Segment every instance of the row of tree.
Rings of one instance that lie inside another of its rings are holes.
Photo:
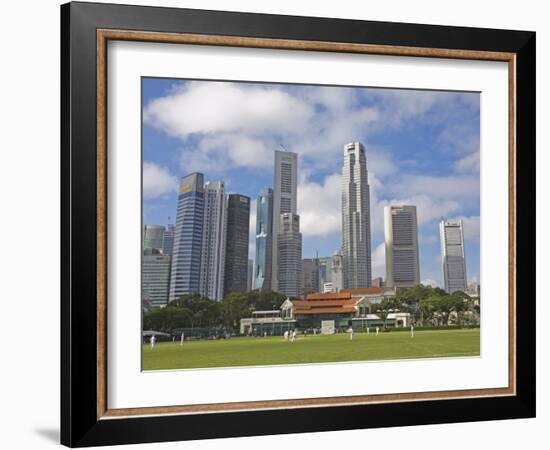
[[[234,330],[239,328],[240,319],[251,316],[252,311],[278,309],[287,296],[277,292],[265,290],[256,290],[249,292],[230,293],[220,302],[196,295],[185,295],[169,303],[165,308],[156,308],[143,313],[143,328],[170,333],[177,329],[192,328],[224,328]],[[456,292],[450,295],[441,289],[428,286],[419,285],[408,289],[399,289],[396,297],[386,297],[381,303],[371,305],[370,312],[378,315],[385,323],[389,314],[396,312],[407,312],[411,314],[413,323],[419,326],[446,326],[451,323],[462,325],[464,318],[469,322],[476,322],[479,318],[479,299],[473,299],[463,292]]]
[[[446,326],[452,323],[461,326],[465,320],[469,323],[478,323],[480,310],[479,298],[473,298],[463,292],[459,291],[449,294],[440,288],[422,285],[418,285],[412,288],[405,288],[399,289],[395,297],[387,297],[379,304],[373,305],[371,311],[379,316],[385,323],[389,314],[395,312],[407,312],[411,314],[412,322],[420,326]]]
[[[174,330],[186,328],[207,328],[218,327],[232,329],[239,329],[240,319],[251,315],[252,311],[259,310],[272,310],[280,307],[286,296],[277,292],[266,290],[255,290],[250,292],[234,292],[225,296],[222,301],[217,301],[196,295],[184,295],[178,299],[171,302],[164,308],[156,308],[143,313],[143,328],[170,333]]]

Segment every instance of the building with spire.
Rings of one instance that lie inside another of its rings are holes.
[[[279,285],[279,268],[280,270],[278,238],[282,228],[281,223],[283,214],[288,214],[297,215],[297,186],[298,154],[290,152],[278,150],[274,151],[274,180],[273,203],[273,231],[271,277],[271,282],[272,290],[283,292]],[[298,263],[294,262],[282,262],[286,266]],[[299,217],[296,222],[299,224]],[[299,258],[301,263],[301,254]]]
[[[366,288],[371,286],[371,247],[370,212],[370,190],[368,182],[368,173],[364,146],[360,142],[355,142],[344,145],[344,162],[342,184],[342,227],[344,288]]]

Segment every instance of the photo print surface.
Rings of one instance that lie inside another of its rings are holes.
[[[142,345],[142,369],[158,370],[452,357],[477,357],[480,353],[480,92],[466,92],[151,78],[142,78]]]

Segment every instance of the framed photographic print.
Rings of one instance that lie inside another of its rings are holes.
[[[62,106],[62,443],[70,447],[531,417],[535,415],[535,33],[531,32],[70,2],[61,8]]]

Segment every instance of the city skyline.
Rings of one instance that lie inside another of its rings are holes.
[[[144,146],[144,223],[166,224],[175,214],[177,178],[196,170],[203,170],[205,181],[224,180],[227,192],[238,192],[251,198],[249,258],[255,259],[256,199],[262,189],[273,188],[273,151],[283,147],[299,156],[297,207],[303,239],[303,258],[331,255],[342,247],[340,202],[343,158],[342,147],[346,142],[362,141],[365,145],[371,195],[372,250],[372,278],[385,275],[383,207],[389,204],[417,204],[421,281],[443,286],[438,227],[441,218],[463,219],[468,260],[468,281],[479,280],[479,148],[479,94],[351,88],[216,82],[183,82],[175,80],[144,79]],[[204,119],[191,118],[181,110],[181,123],[168,118],[167,110],[188,106],[199,93],[206,108],[211,102],[208,96],[225,94],[223,101],[214,116],[203,108],[194,112]],[[235,123],[235,117],[249,114],[252,100],[262,101],[260,110],[241,125]],[[286,114],[272,112],[280,102],[293,108]],[[220,112],[227,110],[227,102],[232,103],[233,115],[224,122]],[[320,124],[302,130],[303,121]],[[230,96],[243,100],[233,104]],[[326,122],[329,115],[336,123]],[[434,147],[440,157],[434,159]]]

